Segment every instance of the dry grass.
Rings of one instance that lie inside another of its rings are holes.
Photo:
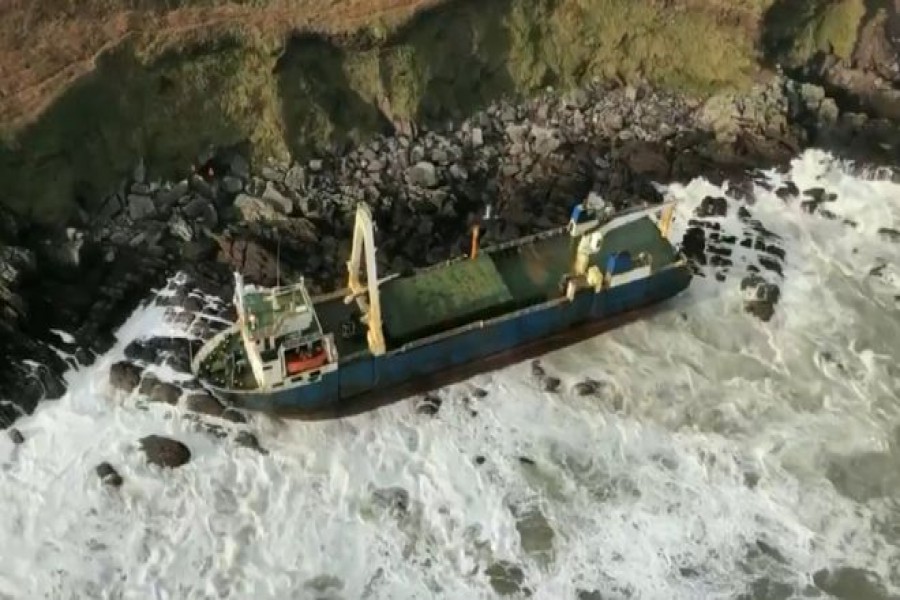
[[[0,132],[17,129],[37,116],[77,79],[95,68],[98,57],[128,40],[133,40],[139,48],[153,54],[187,38],[214,35],[217,30],[234,27],[276,40],[293,30],[309,30],[337,34],[350,32],[369,25],[392,26],[403,22],[420,9],[436,4],[441,0],[261,0],[254,1],[141,0],[6,0],[0,3]]]

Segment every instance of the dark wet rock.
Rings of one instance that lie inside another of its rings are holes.
[[[878,233],[881,237],[888,241],[896,243],[900,243],[900,231],[890,228],[879,228]]]
[[[337,597],[336,592],[344,588],[344,583],[338,577],[327,574],[323,574],[314,577],[304,583],[304,587],[312,590],[316,592],[316,598],[320,597],[325,598]]]
[[[482,388],[476,386],[472,388],[471,393],[471,397],[478,399],[482,399],[488,396],[488,392]]]
[[[775,307],[780,297],[780,288],[775,284],[770,283],[757,274],[751,274],[744,278],[741,283],[741,289],[744,293],[744,307],[746,311],[756,316],[761,320],[765,322],[769,321],[774,314]]]
[[[728,205],[726,198],[719,197],[705,196],[695,211],[696,216],[703,218],[714,217],[724,217],[727,215]]]
[[[601,388],[601,383],[595,380],[588,378],[574,385],[573,391],[579,396],[584,396],[597,394]]]
[[[442,402],[441,398],[432,394],[430,394],[416,402],[416,412],[423,415],[434,416],[439,412]]]
[[[698,570],[694,568],[690,567],[679,567],[679,573],[682,577],[689,578],[697,578],[700,574]]]
[[[795,591],[792,586],[783,582],[775,581],[767,577],[761,577],[756,579],[751,583],[749,592],[739,595],[736,600],[789,600],[795,597]]]
[[[775,192],[778,197],[786,201],[799,196],[800,192],[799,188],[792,181],[788,181],[782,186],[778,188]]]
[[[786,564],[786,561],[782,554],[775,548],[769,544],[762,540],[757,539],[756,543],[756,547],[760,550],[759,551],[768,556],[779,563]]]
[[[173,405],[177,404],[182,393],[181,388],[174,384],[169,382],[160,381],[157,377],[152,374],[147,374],[140,383],[139,393],[147,397],[148,401]]]
[[[247,423],[247,417],[243,413],[236,409],[231,407],[227,407],[221,414],[221,418],[228,421],[235,423],[242,424]]]
[[[821,590],[840,600],[889,600],[890,598],[879,577],[876,573],[855,567],[840,567],[835,569],[823,569],[813,573],[813,583]]]
[[[541,381],[546,375],[546,373],[543,367],[539,361],[536,360],[531,362],[531,372],[532,376]]]
[[[758,484],[760,480],[760,474],[753,472],[744,472],[744,483],[750,490],[755,489]]]
[[[112,487],[120,487],[123,482],[121,475],[117,472],[111,464],[107,462],[98,464],[95,470],[102,483]]]
[[[234,443],[238,446],[254,450],[263,454],[269,454],[260,444],[256,435],[249,431],[243,430],[235,434]]]
[[[109,377],[109,383],[114,388],[129,393],[135,389],[140,384],[143,368],[129,361],[120,361],[110,366]]]
[[[699,227],[689,227],[682,240],[682,251],[688,259],[699,265],[706,265],[707,261],[705,253],[706,247],[706,235],[704,229]]]
[[[524,456],[519,456],[518,459],[521,464],[528,466],[535,466],[536,462],[532,459],[528,457]]]
[[[499,561],[490,565],[485,572],[494,591],[501,596],[509,596],[521,593],[531,595],[522,588],[525,578],[523,570],[516,564],[506,561]]]
[[[558,391],[561,385],[561,381],[558,377],[549,376],[544,379],[542,386],[543,391],[552,393]]]
[[[404,489],[397,487],[377,489],[373,491],[373,500],[376,505],[381,508],[396,516],[403,516],[407,514],[410,508],[410,497],[409,492]]]
[[[553,558],[555,533],[546,517],[537,507],[527,507],[523,508],[513,507],[512,512],[516,520],[516,528],[520,538],[520,545],[523,551],[546,562],[551,562]]]
[[[215,398],[210,394],[203,392],[189,394],[185,399],[184,404],[186,409],[192,412],[208,415],[214,417],[220,417],[226,408]]]
[[[765,269],[774,273],[778,274],[779,276],[783,276],[783,272],[781,264],[776,260],[772,258],[766,256],[760,255],[757,260],[760,266]],[[770,289],[767,293],[768,294],[772,293]]]
[[[486,462],[486,458],[484,456],[480,455],[475,457],[474,461],[476,465],[482,465]]]
[[[18,445],[23,444],[25,441],[24,435],[16,428],[10,428],[7,432],[7,434],[12,443]]]
[[[147,462],[161,467],[174,468],[184,465],[190,460],[191,456],[189,448],[182,442],[161,436],[155,435],[151,435],[143,438],[139,441],[140,447],[146,457]]]
[[[607,600],[604,596],[600,591],[596,590],[576,590],[576,600]]]

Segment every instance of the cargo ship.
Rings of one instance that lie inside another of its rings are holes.
[[[565,346],[577,331],[615,323],[679,294],[689,286],[692,275],[684,255],[667,240],[675,203],[669,201],[616,213],[597,196],[593,194],[573,208],[568,225],[489,247],[479,248],[479,226],[473,227],[470,251],[466,255],[419,270],[378,278],[374,220],[367,204],[357,205],[346,289],[311,298],[303,281],[264,289],[244,284],[241,274],[235,273],[236,322],[207,341],[192,359],[192,371],[203,386],[223,402],[252,411],[313,413],[345,406],[370,394],[415,389],[418,381],[440,381],[442,373],[461,372],[472,374],[497,363],[497,359],[556,340]]]

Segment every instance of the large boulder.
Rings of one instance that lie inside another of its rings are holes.
[[[161,436],[155,435],[150,435],[143,438],[139,441],[140,447],[144,453],[148,463],[167,468],[176,468],[185,464],[190,460],[191,456],[190,450],[186,445],[179,441]]]
[[[127,360],[123,360],[115,363],[110,367],[109,376],[109,383],[114,388],[129,393],[135,389],[140,384],[143,368]]]

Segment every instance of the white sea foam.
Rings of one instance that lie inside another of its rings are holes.
[[[819,186],[839,196],[827,208],[840,217],[835,221],[812,215],[759,186],[751,213],[781,238],[786,254],[782,295],[773,319],[765,324],[743,311],[739,280],[753,253],[737,247],[728,280],[702,279],[654,317],[544,357],[544,368],[564,381],[559,395],[540,392],[525,363],[442,390],[444,402],[436,418],[419,415],[408,401],[338,422],[302,423],[256,419],[253,425],[268,456],[214,439],[162,410],[139,410],[106,390],[107,368],[135,336],[170,334],[159,307],[140,308],[121,329],[118,345],[94,365],[69,374],[70,393],[17,423],[27,441],[18,447],[0,438],[0,598],[491,598],[486,567],[499,560],[517,564],[534,599],[575,599],[577,590],[599,590],[605,598],[734,598],[762,576],[790,586],[798,597],[817,569],[846,565],[870,569],[897,593],[898,537],[883,524],[900,522],[889,478],[862,495],[859,482],[836,479],[834,467],[859,456],[888,456],[892,429],[900,422],[900,323],[898,312],[900,246],[877,235],[880,227],[900,228],[900,185],[850,177],[824,153],[810,150],[796,160],[789,175],[766,174],[774,190],[788,175],[801,190]],[[194,458],[179,470],[163,471],[146,465],[133,444],[150,432],[176,437],[189,445]],[[700,180],[668,190],[681,201],[672,234],[681,237],[693,210],[705,195],[723,195],[722,189]],[[110,461],[125,478],[120,490],[103,488],[92,469],[101,461]],[[392,488],[407,490],[406,510],[394,514],[374,498]],[[539,513],[554,533],[540,526],[520,537],[516,515]],[[578,396],[571,387],[586,376],[602,382],[598,395]],[[733,200],[722,230],[742,235]],[[462,402],[473,384],[489,391],[485,399]],[[775,549],[778,558],[758,554],[759,543]]]

